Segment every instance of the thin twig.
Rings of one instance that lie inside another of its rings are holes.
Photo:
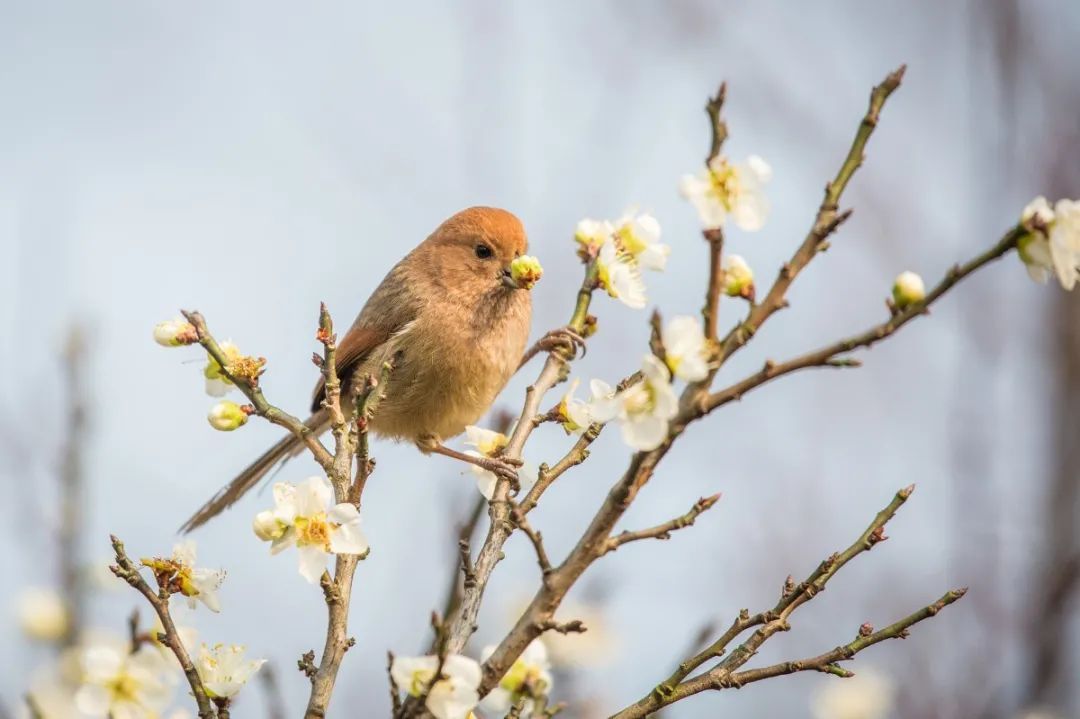
[[[511,512],[511,518],[515,525],[522,530],[532,544],[536,553],[538,562],[542,575],[546,577],[552,570],[552,567],[546,551],[541,533],[533,528],[526,518],[523,512],[518,507],[514,507]]]
[[[159,641],[170,649],[176,657],[187,680],[197,704],[199,719],[213,719],[216,715],[201,679],[180,637],[169,610],[169,591],[162,587],[159,592],[155,592],[141,575],[138,568],[126,554],[123,543],[115,536],[111,536],[111,540],[117,564],[110,567],[112,572],[142,594],[151,605],[161,622],[164,631],[158,635]]]
[[[668,540],[673,531],[692,526],[699,515],[713,507],[722,495],[718,493],[707,497],[700,498],[687,513],[663,523],[646,529],[631,531],[624,531],[609,538],[608,543],[601,554],[605,554],[614,551],[624,544],[644,539],[655,539]]]
[[[887,99],[900,86],[906,67],[900,66],[872,90],[868,109],[862,120],[846,157],[833,180],[826,185],[824,196],[810,231],[789,261],[784,264],[762,302],[753,306],[746,319],[729,332],[722,342],[718,359],[720,365],[742,347],[772,314],[787,305],[786,292],[798,274],[824,246],[827,239],[850,215],[850,211],[839,212],[839,203],[843,193],[853,176],[864,160],[866,144],[877,125],[881,111]]]
[[[722,257],[724,238],[722,227],[703,231],[703,236],[709,244],[709,279],[707,285],[705,304],[702,311],[706,338],[710,341],[715,341],[717,337],[717,324],[720,300],[724,283],[724,273],[722,267]],[[710,123],[711,136],[710,149],[705,161],[706,169],[720,153],[728,134],[727,126],[721,115],[726,95],[726,83],[722,83],[715,96],[709,99],[705,107]]]
[[[331,472],[333,468],[333,457],[319,439],[316,433],[301,420],[268,402],[256,380],[235,376],[230,373],[228,358],[208,329],[204,318],[199,312],[182,310],[182,314],[196,329],[200,344],[213,359],[220,365],[225,376],[237,386],[254,407],[255,413],[273,423],[286,429],[305,443],[314,458],[325,471]]]
[[[640,719],[680,699],[708,688],[721,688],[718,684],[727,683],[740,667],[753,657],[765,642],[778,632],[787,631],[791,615],[801,606],[822,592],[831,578],[851,560],[888,538],[884,534],[884,527],[912,494],[914,487],[910,486],[898,491],[887,506],[879,512],[855,541],[843,551],[829,556],[802,582],[797,585],[787,580],[780,600],[771,609],[751,615],[748,610],[742,610],[727,630],[715,641],[693,656],[681,663],[671,675],[638,701],[615,715],[619,719]],[[722,657],[721,661],[707,673],[686,682],[688,675],[708,661]],[[742,633],[755,627],[756,631],[744,642],[729,653],[727,648]],[[711,676],[710,682],[718,685],[698,686],[702,676]]]
[[[1018,241],[1027,232],[1023,227],[1017,226],[1006,233],[994,246],[962,265],[955,265],[934,288],[928,292],[924,299],[863,332],[843,339],[782,363],[767,362],[758,372],[724,389],[709,395],[702,404],[704,411],[708,412],[731,401],[739,399],[748,392],[774,379],[802,369],[818,367],[858,367],[858,360],[836,357],[857,349],[866,348],[889,337],[910,321],[927,313],[929,308],[960,281],[1015,248]]]

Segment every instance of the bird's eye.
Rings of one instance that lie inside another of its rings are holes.
[[[487,244],[477,244],[474,250],[477,258],[482,259],[490,259],[493,255],[493,251]]]

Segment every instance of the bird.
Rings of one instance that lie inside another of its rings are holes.
[[[336,349],[336,369],[343,382],[342,396],[348,396],[352,377],[377,376],[385,361],[393,364],[380,406],[368,425],[370,431],[381,438],[412,442],[425,454],[439,454],[476,464],[507,478],[517,479],[512,461],[496,458],[476,457],[445,447],[444,440],[457,436],[481,418],[518,368],[542,349],[579,343],[581,338],[567,328],[549,333],[526,354],[531,318],[531,293],[516,282],[509,265],[528,251],[528,240],[522,222],[508,210],[480,206],[467,208],[450,217],[392,268],[372,294]],[[181,533],[194,530],[236,502],[275,466],[302,451],[302,441],[291,434],[266,451],[204,505],[181,528]],[[319,434],[329,429],[329,416],[323,405],[323,378],[318,380],[306,425]]]

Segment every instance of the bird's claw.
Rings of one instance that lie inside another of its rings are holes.
[[[548,332],[539,340],[538,345],[543,351],[551,352],[557,350],[564,350],[570,355],[569,359],[575,359],[580,351],[582,358],[587,354],[587,346],[584,338],[577,332],[569,327],[563,327]]]
[[[486,457],[478,464],[483,468],[494,473],[500,479],[506,480],[509,482],[512,494],[517,494],[520,490],[520,483],[517,468],[523,465],[521,459],[516,459],[501,457]]]

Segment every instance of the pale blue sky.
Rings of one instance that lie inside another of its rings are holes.
[[[109,531],[141,554],[168,551],[181,520],[279,434],[258,421],[229,436],[209,429],[196,350],[164,351],[150,341],[150,328],[182,306],[203,311],[215,333],[271,360],[264,385],[271,400],[301,412],[314,379],[312,331],[320,299],[346,324],[389,267],[447,215],[473,203],[505,206],[521,216],[548,274],[538,288],[534,336],[566,321],[579,273],[570,235],[576,220],[637,205],[657,215],[673,252],[667,274],[648,276],[651,302],[670,315],[700,308],[705,254],[693,212],[676,194],[677,178],[697,167],[708,142],[702,103],[722,78],[729,81],[730,154],[762,154],[774,167],[772,219],[760,234],[732,232],[728,243],[768,279],[808,229],[824,183],[842,160],[872,85],[903,61],[910,66],[904,85],[887,107],[865,164],[845,199],[857,213],[791,293],[791,304],[722,375],[723,380],[879,321],[892,277],[909,268],[931,280],[996,239],[1039,188],[1040,158],[1001,151],[1028,138],[1001,138],[992,44],[973,18],[973,3],[944,3],[923,11],[909,3],[693,3],[411,4],[147,3],[0,3],[0,337],[0,428],[6,435],[0,467],[11,500],[1,530],[7,586],[50,580],[44,558],[55,504],[49,484],[65,402],[52,358],[72,320],[94,328],[89,378],[94,399],[87,557],[106,557]],[[761,662],[831,649],[865,620],[884,623],[956,586],[976,583],[977,545],[953,554],[955,497],[951,488],[958,415],[974,422],[1004,508],[991,527],[1012,576],[1023,576],[1038,482],[1010,483],[1009,478],[1040,475],[1045,449],[1041,358],[1050,290],[1031,284],[1014,257],[978,276],[925,319],[867,355],[861,371],[806,373],[762,390],[692,429],[626,517],[627,526],[652,524],[682,513],[699,495],[723,491],[721,505],[671,542],[636,545],[607,558],[581,583],[582,595],[604,594],[623,642],[620,661],[595,677],[604,709],[615,710],[664,676],[701,622],[771,602],[785,575],[802,573],[853,538],[896,489],[915,480],[920,488],[890,531],[893,540],[850,570],[761,656]],[[454,553],[453,525],[472,499],[472,480],[446,459],[421,457],[411,446],[376,445],[379,468],[365,499],[365,523],[375,551],[358,573],[352,626],[359,645],[347,656],[335,707],[384,707],[384,651],[412,652],[424,641]],[[229,569],[222,615],[195,617],[207,640],[244,643],[278,663],[290,707],[300,707],[307,687],[291,666],[302,651],[322,644],[322,595],[298,576],[292,554],[271,558],[247,528],[265,496],[251,497],[197,536],[205,562]],[[556,557],[568,549],[628,456],[614,431],[601,439],[591,461],[550,492],[535,518]],[[807,697],[828,677],[800,676],[685,703],[671,716],[806,716]],[[578,372],[613,380],[635,368],[646,345],[648,315],[599,298],[601,332]],[[489,591],[475,650],[496,633],[537,580],[529,547],[515,537]],[[1069,2],[1032,3],[1024,25],[1077,67],[1078,10]],[[902,643],[875,648],[862,662],[897,672],[946,642],[963,605]],[[0,636],[1,697],[17,696],[33,665],[7,613]],[[94,619],[119,630],[136,597],[119,591],[95,605]],[[550,428],[538,434],[526,455],[540,462],[560,456],[568,440]],[[1020,126],[1038,129],[1045,121],[1043,100],[1025,91]],[[969,331],[973,315],[992,316],[1002,332],[988,347]],[[513,380],[499,404],[516,407],[538,364]],[[296,461],[278,476],[299,481],[307,469]],[[725,302],[722,324],[736,320],[736,302]],[[234,716],[258,716],[251,699]]]

